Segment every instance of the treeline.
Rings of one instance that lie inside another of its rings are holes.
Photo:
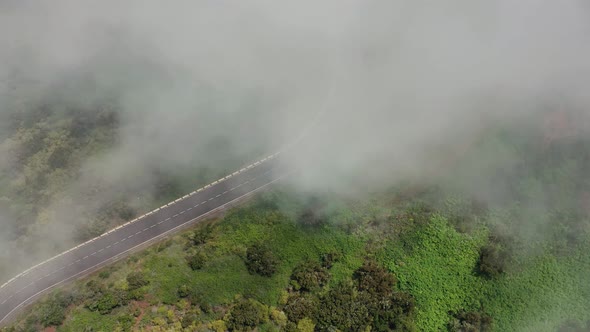
[[[0,209],[2,220],[3,241],[15,243],[12,250],[21,251],[8,253],[13,258],[23,254],[34,259],[39,253],[35,251],[35,244],[44,240],[40,238],[29,238],[36,224],[43,225],[51,222],[52,211],[45,210],[51,203],[61,196],[71,183],[78,178],[81,165],[87,158],[113,146],[116,141],[120,122],[118,110],[113,106],[104,103],[99,106],[84,108],[68,107],[61,105],[43,105],[25,110],[9,111],[2,117],[4,130],[1,134],[0,149]],[[5,274],[16,273],[9,268],[5,268]],[[4,259],[0,263],[15,267]],[[0,279],[5,279],[8,275],[0,275]]]

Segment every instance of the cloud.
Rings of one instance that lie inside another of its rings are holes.
[[[583,1],[503,0],[486,3],[460,0],[438,3],[423,1],[300,1],[290,4],[267,0],[239,1],[150,1],[104,2],[63,0],[49,2],[5,1],[0,4],[0,105],[4,110],[0,118],[13,110],[52,101],[70,105],[93,105],[112,100],[121,120],[114,148],[90,159],[81,167],[80,176],[48,209],[57,211],[60,232],[83,219],[84,211],[72,213],[78,194],[98,179],[105,182],[89,210],[100,208],[100,203],[121,192],[149,192],[154,186],[150,172],[154,169],[173,171],[204,167],[223,172],[229,167],[269,153],[298,137],[300,154],[285,160],[286,164],[303,166],[304,172],[290,181],[307,190],[355,192],[383,186],[408,177],[420,177],[433,172],[449,158],[445,152],[477,138],[481,129],[494,121],[508,122],[524,115],[534,115],[546,105],[565,101],[587,108],[590,69],[589,10]],[[346,179],[363,174],[366,188],[350,184]],[[56,240],[63,241],[62,235],[51,235]]]

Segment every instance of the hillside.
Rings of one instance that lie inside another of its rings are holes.
[[[345,197],[337,193],[303,194],[286,185],[268,191],[246,206],[238,208],[217,220],[211,220],[65,288],[55,291],[30,309],[8,331],[35,331],[45,327],[65,331],[221,331],[227,330],[296,331],[329,330],[332,326],[344,331],[374,330],[425,331],[586,331],[590,320],[590,285],[586,282],[590,267],[590,241],[585,182],[577,181],[588,167],[583,141],[571,136],[543,142],[534,135],[523,138],[518,131],[506,130],[488,132],[478,145],[463,155],[453,169],[467,179],[471,176],[461,165],[469,169],[491,151],[501,151],[512,158],[499,158],[492,166],[502,175],[493,184],[502,194],[500,199],[464,195],[467,187],[456,182],[452,172],[440,177],[437,184],[399,185],[358,198]]]

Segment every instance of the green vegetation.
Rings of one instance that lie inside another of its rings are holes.
[[[359,198],[342,197],[336,193],[306,195],[287,187],[275,187],[244,206],[229,212],[220,220],[209,220],[93,275],[46,296],[6,331],[36,331],[50,326],[60,331],[335,331],[548,331],[587,331],[590,323],[590,208],[590,182],[585,180],[590,170],[590,158],[586,140],[573,138],[541,144],[538,137],[507,130],[491,133],[457,161],[454,170],[462,175],[444,174],[433,184],[400,185]],[[105,220],[130,218],[135,212],[124,200],[113,205]],[[474,164],[481,169],[494,176],[482,179],[480,174],[470,173]],[[162,192],[168,192],[176,186],[162,186]],[[491,150],[496,159],[484,160]]]

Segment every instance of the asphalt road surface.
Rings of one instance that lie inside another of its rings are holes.
[[[286,174],[279,170],[277,156],[271,156],[225,178],[128,223],[38,265],[15,277],[0,288],[0,326],[9,322],[23,308],[53,288],[87,274],[116,261],[130,252],[139,249],[212,214],[216,211],[235,203],[277,181]]]

